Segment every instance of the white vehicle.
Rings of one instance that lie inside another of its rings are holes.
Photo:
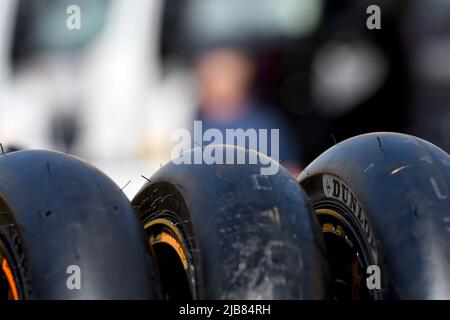
[[[190,120],[194,104],[189,94],[192,81],[179,69],[162,80],[159,75],[158,46],[162,1],[58,1],[57,4],[39,0],[34,2],[7,0],[0,2],[0,143],[28,149],[33,148],[55,149],[72,153],[86,158],[104,170],[121,186],[128,185],[123,191],[132,196],[144,181],[140,176],[143,172],[151,172],[170,159],[170,134],[173,129],[185,126],[184,122]],[[66,9],[73,4],[80,6],[81,30],[67,28],[66,21],[72,13]],[[23,51],[27,55],[18,63],[11,61],[11,53],[24,43],[28,46]],[[18,32],[22,43],[17,43]]]

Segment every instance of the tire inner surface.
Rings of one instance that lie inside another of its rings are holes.
[[[358,225],[350,215],[348,209],[338,202],[328,198],[313,202],[313,207],[316,213],[323,232],[327,248],[328,258],[333,284],[333,291],[334,299],[341,300],[373,300],[379,298],[377,294],[367,288],[365,274],[368,266],[374,264],[364,239]]]
[[[182,219],[180,213],[186,208],[178,191],[166,184],[157,184],[150,187],[146,196],[142,201],[139,209],[142,222],[147,235],[148,242],[156,262],[160,278],[161,286],[164,299],[171,300],[191,300],[196,298],[196,280],[193,253],[193,247],[186,225],[187,222]],[[152,205],[146,206],[150,199]]]
[[[0,200],[0,267],[1,265],[0,274],[0,300],[20,300],[24,299],[24,295],[21,277],[19,276],[21,268],[17,262],[20,256],[23,257],[20,243],[20,239],[13,220],[10,210],[1,197]],[[14,253],[13,248],[17,248]]]

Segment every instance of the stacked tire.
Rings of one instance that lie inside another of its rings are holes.
[[[450,156],[434,145],[416,137],[394,133],[373,133],[352,138],[336,145],[321,155],[304,170],[299,178],[300,183],[310,198],[311,204],[319,219],[327,244],[335,297],[345,299],[450,299]],[[371,282],[373,272],[378,277],[379,285]]]
[[[128,200],[121,190],[105,175],[90,165],[76,158],[60,153],[45,151],[19,151],[0,156],[0,257],[2,265],[0,282],[2,298],[16,299],[153,299],[161,297],[155,266],[144,239],[144,234]]]
[[[274,175],[261,175],[261,164],[243,164],[239,165],[221,164],[176,164],[170,162],[151,177],[132,202],[142,222],[159,269],[164,297],[170,299],[325,299],[330,297],[329,275],[324,244],[318,223],[305,194],[298,184],[284,168]],[[247,158],[252,151],[231,146],[216,146],[216,152],[232,152],[238,157]]]

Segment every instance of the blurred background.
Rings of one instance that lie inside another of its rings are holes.
[[[193,120],[202,120],[205,128],[280,128],[280,161],[295,175],[322,152],[335,143],[357,134],[373,131],[395,131],[413,134],[431,141],[450,152],[450,0],[369,0],[183,0],[0,0],[0,141],[7,151],[35,148],[53,149],[76,155],[91,162],[112,177],[128,196],[132,196],[145,181],[140,175],[149,176],[170,158],[173,145],[170,137],[175,128],[191,128]],[[366,8],[373,3],[381,7],[381,30],[368,30]],[[66,27],[67,7],[75,4],[81,8],[81,30],[70,30]]]

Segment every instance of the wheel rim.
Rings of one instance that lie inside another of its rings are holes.
[[[19,300],[19,292],[15,280],[14,275],[10,267],[10,264],[7,259],[4,253],[0,251],[1,271],[0,281],[0,285],[2,289],[1,296],[6,299],[11,300]]]
[[[184,300],[191,299],[195,296],[193,288],[195,283],[193,275],[193,269],[189,252],[186,243],[183,231],[177,227],[176,217],[166,213],[165,217],[161,217],[156,219],[151,219],[144,224],[144,228],[147,232],[148,242],[151,248],[152,254],[155,258],[159,271],[162,289],[164,298],[168,300]]]
[[[326,242],[333,282],[334,295],[336,299],[341,300],[351,299],[356,300],[366,300],[377,299],[378,295],[368,289],[364,280],[364,275],[367,267],[373,263],[367,250],[364,250],[364,240],[353,224],[341,214],[338,207],[327,206],[328,207],[315,208]]]

